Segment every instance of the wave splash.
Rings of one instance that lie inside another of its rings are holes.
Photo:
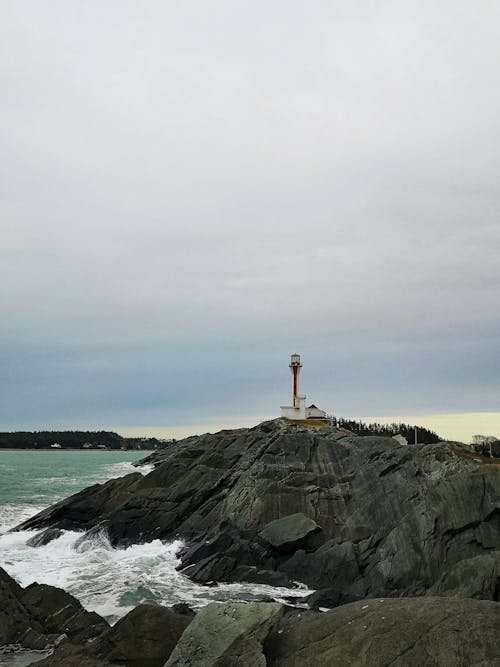
[[[231,599],[257,600],[264,597],[280,600],[290,596],[304,596],[308,590],[300,589],[274,588],[269,586],[252,584],[222,584],[212,587],[197,585],[175,569],[180,562],[176,555],[184,543],[178,540],[165,544],[158,540],[124,549],[112,549],[104,530],[83,539],[82,533],[67,530],[58,538],[41,547],[30,547],[25,542],[38,531],[22,531],[0,535],[0,561],[6,569],[23,587],[35,581],[60,587],[76,596],[88,610],[95,611],[112,623],[139,604],[145,602],[168,605],[184,601],[196,609],[210,602]]]

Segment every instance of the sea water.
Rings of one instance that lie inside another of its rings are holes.
[[[95,611],[112,623],[140,603],[145,602],[169,605],[183,601],[196,609],[210,602],[231,599],[255,600],[272,598],[279,601],[291,596],[302,596],[309,592],[302,587],[291,589],[252,584],[222,584],[212,587],[203,586],[193,583],[176,569],[179,561],[176,555],[182,544],[179,540],[166,543],[158,540],[124,549],[113,549],[105,534],[98,535],[75,549],[75,544],[81,533],[66,530],[61,537],[41,547],[29,547],[26,541],[38,531],[7,532],[8,530],[47,506],[90,485],[138,471],[147,474],[152,467],[134,467],[133,463],[144,456],[144,452],[104,451],[12,451],[0,450],[0,565],[24,587],[35,581],[60,587],[76,596],[87,609]]]

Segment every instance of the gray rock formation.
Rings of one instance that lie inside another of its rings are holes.
[[[248,604],[240,602],[227,602],[222,604],[212,603],[201,609],[181,638],[164,667],[220,667],[232,665],[242,667],[261,667],[267,665],[261,644],[277,625],[284,608],[276,603],[268,603]]]
[[[51,586],[34,583],[23,589],[0,567],[0,646],[8,644],[18,644],[23,648],[43,649],[57,644],[63,635],[77,642],[82,642],[96,637],[109,627],[106,621],[95,613],[86,611],[77,599],[61,589]]]
[[[34,547],[39,547],[43,546],[60,537],[64,532],[60,529],[53,528],[49,528],[45,530],[38,533],[26,541],[26,545]]]
[[[342,606],[325,613],[293,613],[284,617],[277,630],[269,635],[263,645],[268,667],[398,667],[498,667],[500,663],[498,648],[498,635],[500,628],[500,604],[482,600],[434,598],[370,599]]]
[[[142,604],[134,609],[91,643],[66,642],[57,647],[53,654],[37,664],[41,667],[67,667],[71,665],[87,667],[104,667],[108,665],[119,665],[123,667],[163,667],[187,626],[191,623],[193,616],[184,609],[180,614],[162,606]]]
[[[492,601],[439,597],[375,598],[344,605],[325,613],[292,609],[276,603],[254,603],[230,602],[209,605],[201,609],[191,622],[191,615],[179,615],[165,608],[141,605],[91,643],[79,645],[67,641],[59,645],[51,656],[35,664],[41,667],[109,667],[119,665],[123,667],[275,667],[429,667],[499,667],[498,636],[500,625],[500,604]]]
[[[445,573],[437,583],[430,589],[429,594],[443,596],[457,596],[481,599],[500,600],[500,551],[492,551],[485,554],[462,560]]]
[[[473,588],[485,597],[498,600],[499,588],[487,560],[473,560],[500,550],[500,461],[485,459],[454,443],[401,446],[393,438],[351,436],[332,428],[316,428],[275,419],[252,428],[188,438],[148,457],[157,467],[144,478],[138,473],[87,489],[28,520],[20,528],[69,528],[86,531],[103,524],[114,546],[181,536],[189,543],[181,556],[188,575],[199,581],[249,579],[253,581],[301,581],[314,588],[337,590],[340,601],[375,596],[421,595],[432,589],[451,595],[465,595]],[[273,521],[294,522],[290,515],[303,515],[310,526],[320,526],[322,539],[316,544],[293,539],[286,548],[263,538]],[[452,573],[467,570],[468,561],[484,569],[484,585],[465,586]]]
[[[313,550],[318,547],[321,542],[321,537],[323,532],[320,526],[314,521],[301,513],[285,515],[269,523],[259,532],[259,537],[267,544],[279,551],[285,552],[292,552],[300,548],[308,550]]]

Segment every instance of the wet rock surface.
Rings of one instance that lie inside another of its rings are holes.
[[[69,665],[83,665],[87,667],[114,665],[120,665],[124,667],[162,667],[171,654],[184,631],[191,622],[194,615],[185,609],[180,613],[159,605],[142,604],[135,608],[113,626],[105,631],[94,642],[65,642],[58,647],[51,656],[38,663],[42,667],[69,667]]]
[[[49,528],[45,530],[38,533],[29,539],[27,540],[26,544],[33,547],[39,547],[43,546],[60,537],[63,533],[62,529],[54,528]]]
[[[467,572],[467,561],[500,551],[500,461],[486,459],[455,443],[402,446],[392,438],[350,435],[333,428],[318,428],[277,419],[251,428],[193,437],[177,442],[147,458],[156,468],[147,475],[133,474],[83,491],[26,521],[20,528],[67,528],[90,531],[105,528],[114,547],[158,539],[184,538],[188,546],[181,554],[183,571],[197,581],[249,581],[291,585],[296,580],[318,589],[334,589],[340,601],[377,596],[421,595],[431,590],[448,595],[470,595],[499,599],[498,569],[492,568],[490,559],[476,561],[484,573],[482,584],[471,582],[466,587],[453,572]]]
[[[497,639],[500,626],[500,604],[491,601],[424,597],[425,598],[371,599],[345,605],[325,613],[293,612],[285,616],[277,629],[266,638],[263,648],[268,667],[387,667],[462,667],[477,665],[484,667],[495,667],[499,666]]]
[[[61,589],[51,586],[34,583],[23,589],[0,567],[0,645],[16,644],[21,647],[41,650],[57,644],[64,636],[80,643],[98,636],[109,627],[108,623],[94,612],[89,612],[84,609],[78,600]]]
[[[249,603],[239,602],[211,603],[194,614],[186,605],[177,606],[177,610],[153,605],[139,605],[111,628],[105,626],[98,636],[90,639],[84,635],[58,636],[52,655],[31,664],[43,667],[191,667],[328,667],[452,667],[498,667],[498,634],[500,627],[500,604],[492,601],[461,598],[424,596],[404,598],[371,598],[343,605],[326,612],[300,610],[272,602]],[[2,609],[6,609],[12,593],[15,598],[24,591],[2,571],[1,576]],[[51,596],[51,591],[39,588],[33,608],[41,609],[41,597]],[[58,591],[46,604],[49,610],[61,596]],[[24,607],[28,624],[32,622],[29,611]]]

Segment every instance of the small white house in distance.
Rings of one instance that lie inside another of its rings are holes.
[[[401,445],[408,445],[408,442],[406,438],[400,434],[398,434],[394,436],[391,437],[395,440]]]
[[[318,419],[322,420],[327,418],[327,413],[312,403],[306,410],[306,419]]]

